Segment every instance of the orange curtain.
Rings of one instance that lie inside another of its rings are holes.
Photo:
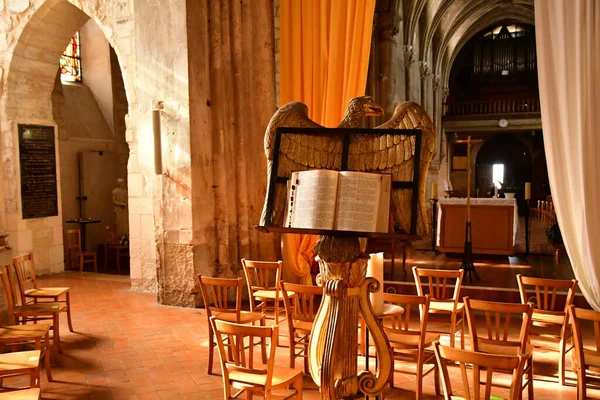
[[[281,0],[280,7],[280,85],[281,105],[293,101],[301,101],[308,106],[311,119],[327,127],[336,127],[342,121],[349,99],[365,94],[375,5],[376,0]],[[284,268],[288,268],[300,277],[301,283],[311,283],[310,267],[314,258],[314,246],[318,237],[311,235],[283,235],[283,256]]]

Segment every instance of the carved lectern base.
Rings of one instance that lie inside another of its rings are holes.
[[[368,294],[382,289],[375,278],[366,278],[366,268],[369,256],[361,251],[358,237],[321,236],[315,247],[316,252],[319,257],[320,273],[317,277],[317,284],[325,287],[323,301],[315,319],[309,345],[309,364],[312,378],[320,388],[322,399],[332,400],[361,398],[366,395],[375,396],[381,393],[387,384],[392,370],[392,362],[390,345],[381,325],[377,322]],[[369,371],[357,372],[358,326],[359,309],[370,333],[378,355],[378,368],[375,374]]]

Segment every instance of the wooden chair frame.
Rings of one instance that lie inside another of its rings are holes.
[[[423,378],[433,370],[436,395],[440,396],[439,375],[435,355],[431,349],[432,343],[439,341],[439,334],[427,332],[427,324],[429,312],[430,300],[429,295],[423,296],[416,296],[384,293],[384,302],[404,307],[404,313],[391,318],[392,325],[383,325],[390,343],[394,360],[415,362],[416,366],[416,373],[410,371],[394,369],[390,377],[390,387],[394,387],[394,371],[416,375],[416,400],[422,399]],[[419,316],[418,330],[413,328],[415,324],[411,315],[414,308]],[[431,364],[430,369],[424,370],[425,364]]]
[[[424,286],[428,289],[431,300],[430,303],[429,313],[434,314],[450,315],[450,331],[429,331],[439,333],[449,333],[450,337],[450,346],[455,348],[455,336],[458,330],[460,330],[461,344],[461,349],[464,349],[464,333],[465,329],[464,306],[459,300],[460,290],[464,273],[464,269],[454,270],[423,269],[415,267],[412,268],[418,296],[425,296]],[[454,284],[448,284],[451,279],[455,280]],[[426,285],[420,279],[425,277]],[[451,296],[447,293],[452,290]]]
[[[30,324],[26,325],[11,325],[0,327],[0,352],[3,352],[5,346],[9,346],[14,352],[19,345],[29,345],[33,343],[35,350],[40,350],[40,357],[44,359],[44,362],[47,378],[50,383],[53,380],[51,372],[50,356],[49,333],[52,325],[46,324]]]
[[[560,331],[559,335],[551,335],[548,331],[544,330],[543,334],[538,334],[532,330],[530,337],[543,336],[545,340],[551,339],[558,342],[558,348],[559,354],[558,367],[559,381],[561,385],[565,385],[565,371],[566,353],[573,349],[573,345],[567,348],[568,341],[573,335],[567,312],[568,308],[573,302],[577,284],[577,280],[559,280],[528,277],[517,274],[517,280],[522,304],[530,302],[527,291],[527,287],[532,287],[535,294],[535,307],[532,316],[532,321],[533,327],[552,328],[556,329]],[[558,289],[567,290],[565,305],[561,310],[556,304],[559,293]]]
[[[577,375],[577,400],[587,400],[587,374],[591,367],[597,368],[592,373],[598,378],[598,368],[600,368],[600,312],[575,307],[574,305],[570,305],[568,309],[568,313],[573,332],[575,363],[575,368]],[[583,344],[582,330],[580,325],[580,321],[592,322],[594,330],[594,348],[585,348]]]
[[[289,346],[290,368],[295,368],[295,359],[301,356],[304,360],[304,373],[309,374],[308,346],[312,329],[313,323],[317,313],[316,306],[316,297],[323,296],[324,287],[287,283],[281,281],[280,284],[286,310],[289,336]],[[294,295],[290,297],[287,293],[293,293]]]
[[[523,371],[526,360],[526,356],[520,354],[511,356],[474,352],[443,346],[436,342],[434,345],[434,349],[439,369],[440,367],[445,400],[462,400],[480,399],[480,384],[479,378],[481,367],[486,368],[488,372],[488,376],[493,376],[494,370],[503,371],[512,370],[512,381],[508,400],[519,400],[522,392],[521,383]],[[464,393],[465,397],[454,396],[448,371],[448,363],[459,363],[461,373]],[[472,397],[471,393],[467,371],[467,364],[473,365],[473,390],[474,394]],[[487,379],[485,387],[485,399],[489,399],[491,394],[491,379]]]
[[[40,364],[41,354],[40,350],[28,350],[30,351],[14,352],[0,354],[0,383],[4,378],[25,375],[30,375],[30,388],[40,388]],[[15,391],[15,395],[19,392]]]
[[[9,321],[11,325],[24,324],[31,322],[36,323],[40,321],[45,321],[52,320],[51,328],[53,332],[52,338],[53,342],[53,347],[57,354],[60,352],[60,334],[59,313],[65,311],[66,307],[63,303],[47,302],[35,304],[19,304],[21,296],[14,292],[15,287],[12,282],[11,273],[8,265],[0,268],[0,278],[4,287],[7,301]]]
[[[267,311],[273,310],[274,319],[276,324],[280,323],[279,314],[282,310],[285,312],[285,306],[282,304],[283,298],[280,292],[281,290],[279,283],[281,281],[282,269],[282,261],[273,262],[267,261],[255,261],[243,259],[241,260],[248,288],[250,301],[251,311],[256,312],[260,309],[268,318]]]
[[[211,317],[230,322],[239,323],[246,323],[253,324],[258,321],[262,327],[266,324],[265,315],[259,312],[250,312],[242,310],[242,291],[244,283],[242,278],[221,278],[207,277],[199,274],[198,278],[205,307],[209,329],[209,349],[208,374],[212,374],[213,363],[214,359],[214,349],[217,345],[210,321]],[[266,362],[266,346],[263,340],[262,347],[263,361]],[[231,307],[231,297],[235,297],[234,307]]]
[[[115,232],[116,228],[110,225],[105,225],[103,230],[104,242],[104,271],[106,271],[107,267],[109,252],[114,250],[117,270],[118,274],[121,272],[120,263],[121,257],[129,257],[129,246],[125,246],[121,245],[117,236]]]
[[[15,270],[21,296],[21,304],[37,304],[39,300],[49,300],[52,302],[65,303],[68,325],[70,332],[74,332],[71,316],[70,287],[39,287],[37,283],[35,267],[32,253],[13,258],[13,266]],[[65,295],[65,300],[60,300],[60,296]]]
[[[84,264],[89,263],[93,263],[94,272],[97,272],[97,257],[96,252],[82,251],[81,244],[81,233],[80,229],[70,229],[65,232],[65,240],[64,242],[67,259],[67,269],[71,269],[71,259],[73,255],[77,255],[79,262],[79,268],[80,272],[83,272]]]
[[[529,337],[532,324],[533,303],[522,304],[494,302],[474,300],[466,296],[463,300],[472,346],[472,352],[485,353],[501,355],[515,355],[522,354],[526,359],[523,373],[525,377],[525,384],[521,383],[522,390],[528,389],[528,399],[534,399],[533,374],[533,347],[529,343]],[[518,341],[508,336],[512,322],[519,318],[521,319]],[[477,329],[478,316],[485,320],[485,329],[481,330]],[[488,374],[487,378],[492,386],[507,387],[502,385],[491,383],[492,376]],[[478,375],[473,379],[479,379]]]
[[[302,399],[303,388],[302,383],[302,371],[274,365],[276,351],[279,333],[278,325],[263,327],[231,323],[211,317],[210,321],[217,340],[221,362],[225,400],[236,399],[243,393],[247,393],[247,398],[252,399],[254,394],[259,393],[267,400],[272,400],[272,390],[280,388],[288,388],[292,383],[296,392],[284,399]],[[256,338],[263,340],[270,339],[269,354],[266,365],[255,365],[253,345]],[[231,387],[241,390],[232,395]],[[251,346],[245,346],[245,339],[249,342]],[[229,345],[226,351],[226,339]]]

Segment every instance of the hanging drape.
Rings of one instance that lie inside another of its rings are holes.
[[[544,141],[552,197],[565,246],[582,292],[589,303],[595,310],[600,310],[600,104],[600,3],[596,0],[535,0],[536,41],[538,60],[538,72]]]
[[[291,101],[300,101],[308,105],[310,118],[327,127],[336,127],[341,121],[349,100],[354,97],[364,95],[366,84],[375,4],[375,0],[280,0],[280,103],[285,104]],[[303,283],[310,283],[310,267],[314,258],[313,248],[318,236],[298,235],[284,235],[283,244],[283,256],[284,268],[293,270]]]

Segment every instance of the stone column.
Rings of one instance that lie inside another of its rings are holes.
[[[258,233],[254,228],[259,221],[266,190],[266,160],[263,147],[265,129],[276,108],[273,3],[268,0],[225,2],[203,2],[188,0],[187,27],[189,67],[190,128],[193,133],[190,139],[192,195],[192,218],[195,274],[200,273],[210,276],[238,276],[241,268],[240,258],[271,260],[278,258],[278,236]]]

